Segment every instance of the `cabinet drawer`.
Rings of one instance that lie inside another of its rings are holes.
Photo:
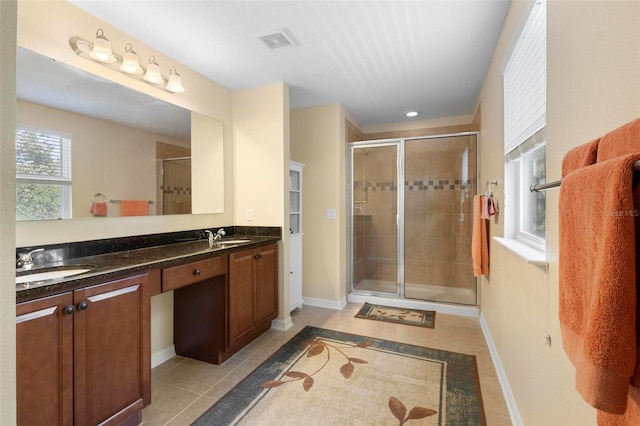
[[[227,270],[227,255],[221,255],[215,257],[169,268],[163,269],[162,274],[162,292],[169,291],[211,278],[219,275],[226,274]]]

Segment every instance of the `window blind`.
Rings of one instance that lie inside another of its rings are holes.
[[[533,7],[508,62],[503,75],[504,81],[504,92],[505,130],[504,140],[505,154],[511,152],[521,143],[529,138],[546,125],[546,6],[545,1],[538,1]]]
[[[47,133],[25,129],[16,129],[16,173],[19,178],[67,181],[71,181],[71,142],[70,138],[62,135]]]

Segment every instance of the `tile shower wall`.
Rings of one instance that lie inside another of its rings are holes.
[[[188,158],[192,155],[190,148],[168,144],[161,142],[156,142],[156,179],[157,183],[156,194],[156,215],[181,214],[186,214],[191,213],[191,160]],[[185,158],[182,160],[171,160],[177,158]]]
[[[397,149],[394,145],[360,149],[354,160],[354,174],[355,178],[356,210],[354,220],[354,235],[356,239],[354,247],[354,277],[360,278],[355,283],[365,280],[375,280],[395,283],[397,279],[397,229],[396,225],[397,203]]]
[[[184,160],[163,160],[163,182],[161,189],[163,196],[163,214],[186,214],[191,213],[191,159]]]

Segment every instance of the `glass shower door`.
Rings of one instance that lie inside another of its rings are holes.
[[[400,288],[398,282],[398,171],[399,147],[398,143],[383,145],[364,145],[352,146],[352,249],[352,289],[356,290],[376,293],[400,295]]]
[[[473,210],[472,200],[476,192],[476,135],[464,135],[410,140],[405,141],[404,231],[404,294],[406,298],[474,305],[476,304],[476,280],[474,276],[471,255],[472,218]]]

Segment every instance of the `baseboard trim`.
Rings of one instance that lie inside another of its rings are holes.
[[[481,312],[479,320],[482,330],[489,349],[492,360],[498,377],[511,419],[513,425],[519,426],[523,425],[514,397],[509,385],[507,377],[498,354],[497,349],[493,340],[487,323],[483,314]]]
[[[367,302],[373,304],[378,304],[395,307],[425,310],[432,310],[441,313],[478,318],[480,313],[478,307],[474,306],[466,306],[454,305],[411,299],[392,298],[386,297],[355,294],[353,293],[348,295],[348,302],[353,303],[363,303]]]
[[[304,305],[324,308],[336,310],[342,310],[346,306],[347,302],[346,297],[338,301],[325,299],[308,297],[304,297]]]
[[[175,345],[170,346],[159,350],[155,352],[151,355],[151,368],[154,368],[159,365],[163,363],[176,356]]]
[[[271,329],[273,329],[279,331],[285,331],[289,329],[293,326],[293,323],[290,316],[283,320],[277,319],[273,320],[271,324]]]

